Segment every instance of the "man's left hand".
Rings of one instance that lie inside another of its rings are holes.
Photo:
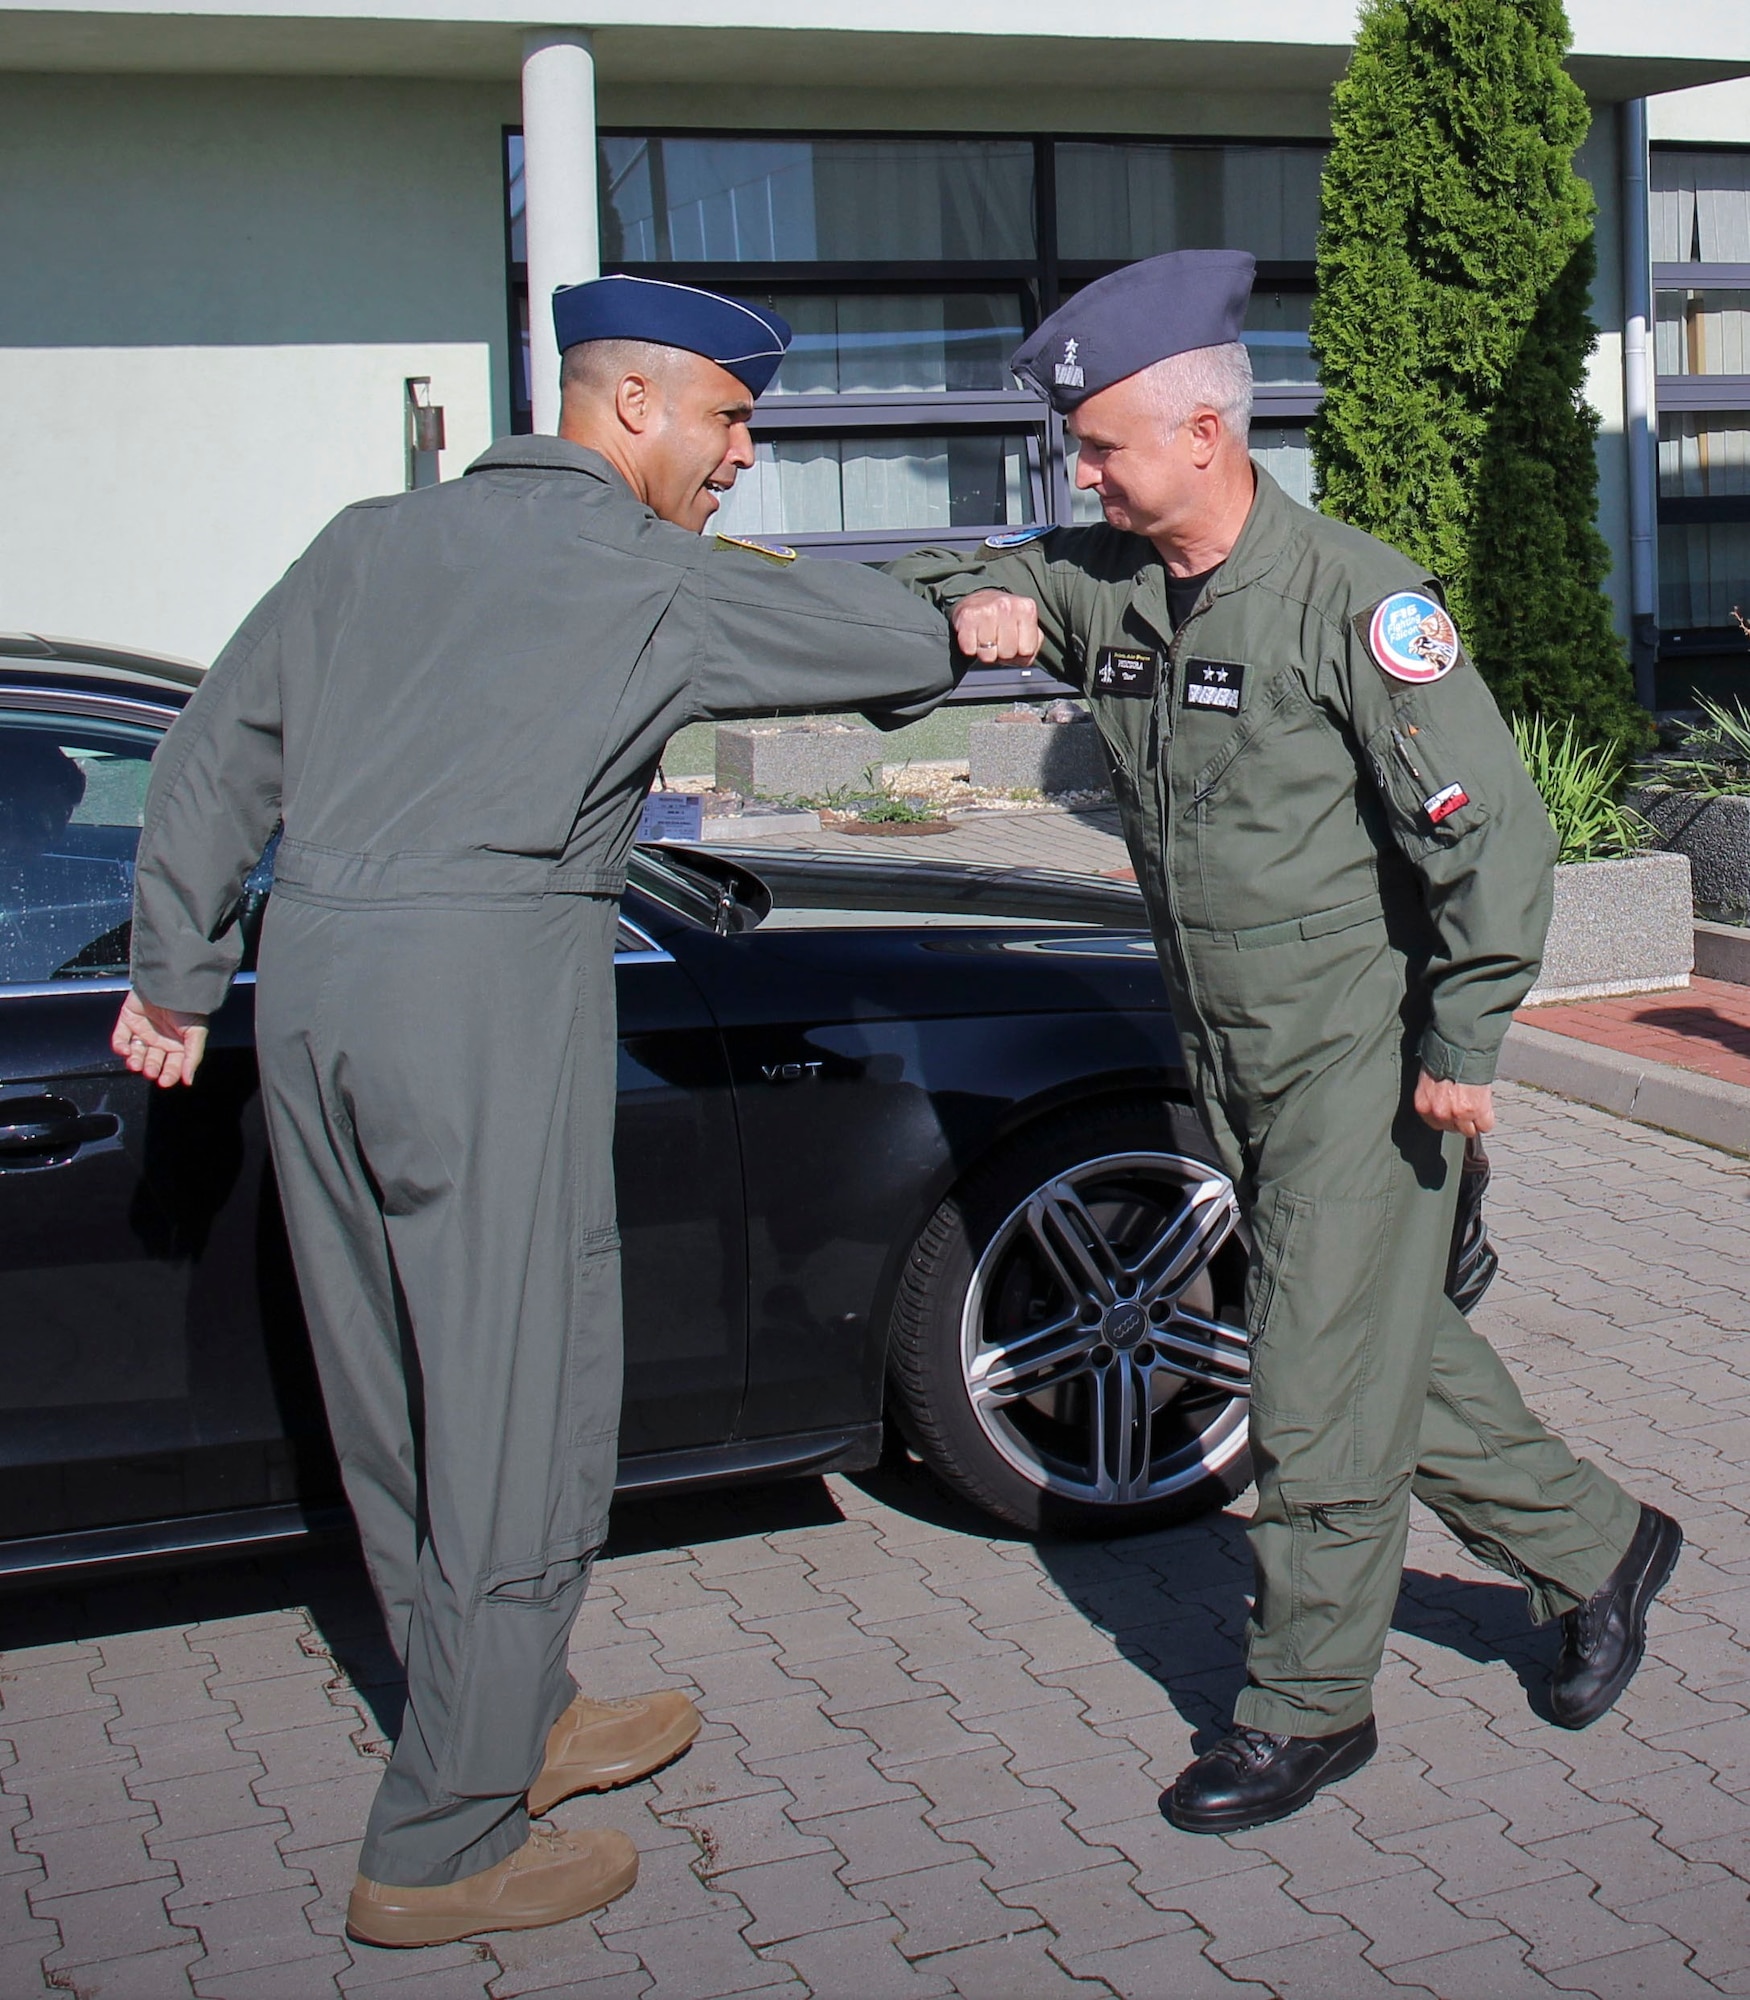
[[[1481,1136],[1493,1130],[1495,1125],[1491,1086],[1462,1084],[1433,1078],[1424,1071],[1420,1076],[1414,1098],[1414,1109],[1426,1124],[1438,1131],[1460,1133],[1467,1137]]]

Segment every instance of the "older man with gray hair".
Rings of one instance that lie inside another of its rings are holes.
[[[1526,1586],[1535,1617],[1562,1619],[1563,1643],[1548,1697],[1555,1722],[1582,1728],[1612,1705],[1640,1662],[1648,1604],[1676,1563],[1681,1531],[1567,1448],[1529,1412],[1500,1360],[1445,1293],[1463,1146],[1494,1125],[1490,1085],[1505,1028],[1536,977],[1550,909],[1553,837],[1540,800],[1431,576],[1400,552],[1294,503],[1248,455],[1251,373],[1241,335],[1254,264],[1241,252],[1157,256],[1090,285],[1036,330],[1012,363],[1064,412],[1080,449],[1076,484],[1099,497],[1104,525],[1002,534],[974,555],[924,550],[895,569],[949,615],[961,653],[988,663],[1039,660],[1086,692],[1102,736],[1199,1106],[1249,1220],[1256,1595],[1234,1731],[1182,1773],[1161,1808],[1182,1829],[1218,1834],[1280,1818],[1367,1762],[1378,1745],[1371,1692],[1398,1591],[1412,1492],[1480,1559]],[[1151,1411],[1138,1409],[1112,1450],[1147,1455]]]

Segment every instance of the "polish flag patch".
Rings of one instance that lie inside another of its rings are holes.
[[[1468,795],[1460,784],[1453,783],[1423,801],[1422,808],[1431,825],[1437,826],[1470,803]]]

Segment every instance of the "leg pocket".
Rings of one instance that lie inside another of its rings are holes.
[[[539,1769],[547,1731],[571,1698],[572,1686],[566,1662],[570,1632],[586,1590],[595,1550],[589,1548],[503,1569],[485,1580],[468,1614],[458,1685],[438,1777],[442,1790],[459,1797],[514,1796],[525,1790]]]

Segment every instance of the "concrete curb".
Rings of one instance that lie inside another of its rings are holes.
[[[1731,1153],[1750,1156],[1750,1088],[1638,1058],[1560,1034],[1515,1022],[1508,1031],[1499,1068],[1501,1079],[1526,1084]]]
[[[1697,921],[1694,927],[1696,975],[1732,983],[1750,985],[1750,927],[1725,925],[1706,921]]]

